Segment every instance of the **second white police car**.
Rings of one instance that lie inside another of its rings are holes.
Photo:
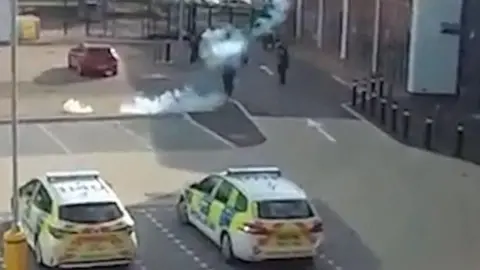
[[[26,234],[28,244],[31,248],[38,263],[50,267],[68,268],[113,265],[128,265],[135,259],[137,245],[137,239],[134,229],[134,221],[120,201],[108,183],[102,179],[98,171],[66,171],[64,172],[49,172],[41,178],[33,179],[20,187],[19,194],[19,211],[22,228]]]
[[[271,259],[278,259],[301,258],[314,259],[317,249],[324,239],[324,232],[322,220],[302,189],[294,183],[282,176],[281,171],[276,167],[247,167],[245,168],[231,168],[216,174],[212,174],[198,182],[192,184],[183,191],[177,203],[177,211],[178,217],[184,224],[192,224],[219,246],[227,262],[233,262],[236,258],[248,261],[259,261]]]

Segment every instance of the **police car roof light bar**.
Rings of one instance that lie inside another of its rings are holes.
[[[92,178],[97,179],[100,175],[99,171],[93,170],[80,170],[76,171],[57,171],[47,172],[46,174],[46,178],[51,182],[56,180],[58,181],[75,180],[79,180],[79,178]]]
[[[237,175],[237,176],[241,175],[262,174],[273,174],[278,177],[282,176],[281,175],[281,171],[278,167],[270,166],[268,167],[258,167],[228,168],[227,171],[227,175],[229,176],[233,176]]]

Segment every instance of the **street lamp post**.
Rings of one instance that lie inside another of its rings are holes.
[[[10,40],[11,44],[11,57],[10,61],[11,67],[11,120],[12,160],[12,203],[11,207],[13,217],[12,230],[17,231],[19,230],[18,226],[19,222],[18,199],[18,136],[17,99],[17,58],[18,36],[17,18],[18,8],[17,0],[11,0],[12,11],[11,22],[11,36]]]
[[[3,251],[5,268],[7,270],[28,270],[28,249],[25,235],[20,226],[18,203],[19,202],[18,185],[18,131],[17,102],[17,58],[18,36],[18,26],[17,21],[18,5],[17,0],[11,0],[11,23],[10,27],[11,63],[11,119],[12,155],[12,193],[11,208],[13,219],[10,230],[6,231],[3,236],[4,252]]]

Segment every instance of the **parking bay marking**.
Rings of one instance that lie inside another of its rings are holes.
[[[141,213],[146,217],[171,241],[176,244],[179,249],[183,251],[186,255],[190,256],[193,260],[200,268],[204,269],[213,270],[213,268],[211,267],[206,263],[199,257],[190,249],[177,237],[174,234],[170,233],[168,229],[157,219],[153,216],[151,212],[142,209],[140,210],[136,210]]]
[[[64,143],[48,129],[43,125],[39,124],[35,125],[43,132],[55,143],[66,153],[64,154],[70,155],[73,153],[68,146]]]
[[[190,249],[184,244],[181,239],[177,238],[175,234],[171,233],[169,229],[164,226],[159,220],[155,218],[151,212],[153,212],[156,210],[153,208],[146,209],[140,209],[135,211],[142,213],[146,217],[171,241],[177,245],[179,249],[183,251],[186,255],[190,256],[202,269],[215,270],[204,262]],[[320,253],[319,258],[327,263],[336,270],[343,270],[343,268],[336,263],[336,261],[328,257],[327,257],[325,253]]]

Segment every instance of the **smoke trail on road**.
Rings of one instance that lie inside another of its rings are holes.
[[[201,59],[205,65],[203,72],[214,74],[213,76],[203,76],[199,79],[188,83],[180,89],[176,89],[164,92],[161,96],[151,99],[144,97],[138,97],[134,98],[133,102],[122,104],[120,110],[122,113],[135,114],[156,114],[176,112],[193,112],[213,110],[224,103],[227,98],[216,82],[220,82],[220,75],[222,70],[226,67],[240,68],[244,56],[247,54],[249,45],[254,39],[265,34],[269,34],[279,25],[285,21],[290,4],[287,0],[266,0],[270,2],[264,5],[261,15],[255,19],[252,27],[247,27],[243,29],[236,28],[231,25],[215,29],[208,29],[202,34],[202,38],[199,47],[199,54]],[[199,80],[206,82],[209,86],[200,86],[201,82]]]

